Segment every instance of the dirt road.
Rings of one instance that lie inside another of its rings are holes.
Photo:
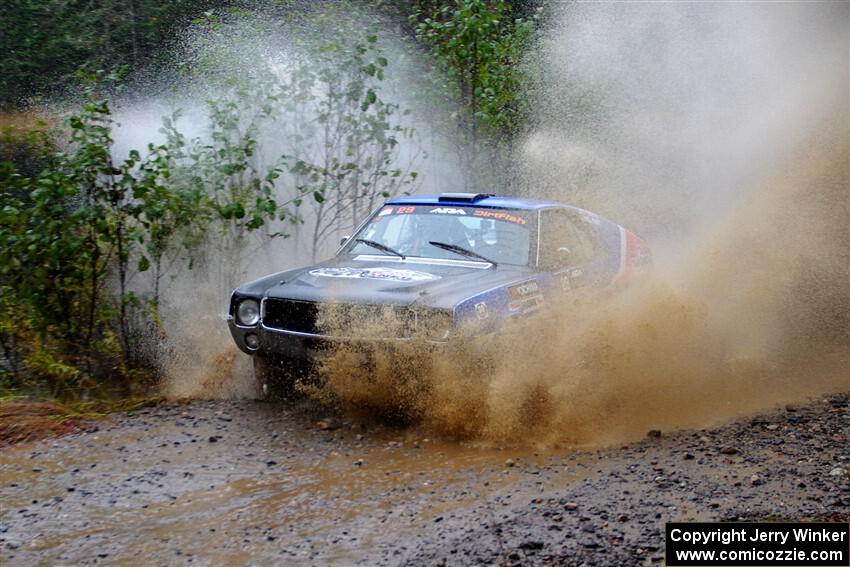
[[[4,448],[0,454],[0,561],[3,565],[74,564],[178,565],[367,564],[397,565],[476,564],[637,564],[662,562],[664,521],[777,518],[850,519],[850,409],[847,395],[842,394],[709,430],[654,434],[625,447],[583,451],[490,448],[429,439],[422,431],[359,425],[341,420],[322,420],[303,407],[245,402],[202,402],[158,406],[100,423],[99,430]]]

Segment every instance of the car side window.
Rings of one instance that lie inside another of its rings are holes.
[[[581,243],[582,251],[586,262],[590,262],[604,255],[607,249],[596,231],[587,217],[573,213],[569,213],[572,220],[572,224]]]
[[[562,209],[550,209],[541,212],[539,267],[546,269],[555,269],[585,264],[592,261],[604,253],[604,248],[592,227],[575,213]]]

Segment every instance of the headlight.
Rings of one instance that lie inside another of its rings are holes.
[[[237,322],[242,325],[252,326],[257,324],[260,318],[259,305],[258,301],[251,299],[245,299],[240,302],[237,308],[237,314],[236,312]]]
[[[429,313],[420,315],[418,323],[418,331],[431,340],[440,341],[446,340],[450,335],[453,325],[453,318],[451,312],[439,311],[434,311]]]

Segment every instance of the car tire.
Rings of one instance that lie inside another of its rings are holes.
[[[270,401],[290,398],[294,391],[295,373],[284,364],[273,359],[257,355],[253,355],[253,364],[256,387],[256,399],[264,401]]]

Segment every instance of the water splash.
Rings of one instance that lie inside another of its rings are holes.
[[[436,354],[423,340],[375,352],[373,364],[363,365],[363,351],[341,348],[322,367],[327,383],[312,394],[359,414],[400,418],[452,437],[528,443],[606,444],[643,435],[647,429],[702,426],[779,403],[847,387],[850,283],[848,245],[848,85],[846,4],[616,4],[570,4],[555,7],[543,42],[531,58],[541,77],[529,94],[535,102],[537,126],[517,145],[517,175],[524,194],[554,198],[589,208],[634,228],[650,240],[659,262],[653,280],[603,301],[579,297],[549,308],[547,316],[514,324],[497,336],[459,342]],[[248,358],[236,352],[220,318],[229,288],[197,271],[180,275],[170,283],[163,309],[170,338],[168,392],[176,396],[240,396],[252,392]],[[303,263],[291,247],[274,245],[262,250],[244,279]],[[159,111],[130,113],[126,124],[145,139],[158,127]],[[423,192],[446,191],[452,178],[425,170]],[[211,248],[206,261],[211,266],[232,261]],[[417,115],[417,125],[427,125],[427,117]],[[446,162],[435,158],[436,171]]]
[[[580,204],[638,228],[651,241],[659,263],[652,279],[618,296],[548,306],[548,316],[518,323],[499,336],[455,344],[436,356],[413,344],[377,353],[378,362],[365,371],[346,350],[325,365],[329,389],[345,406],[407,417],[450,436],[527,443],[601,444],[635,438],[654,428],[701,427],[773,405],[850,387],[850,228],[848,154],[847,6],[831,5],[619,5],[581,4],[562,7],[539,54],[545,76],[536,93],[540,126],[528,136],[518,153],[527,193]]]

